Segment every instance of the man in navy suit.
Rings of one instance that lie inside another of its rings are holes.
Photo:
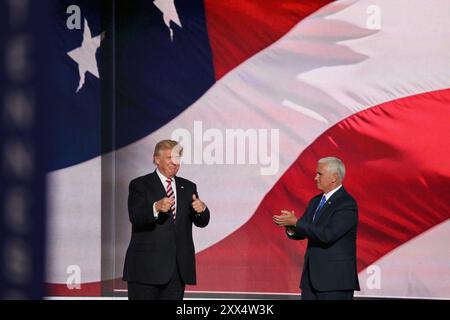
[[[182,150],[176,141],[170,140],[162,140],[155,147],[153,161],[157,168],[154,172],[137,178],[131,181],[129,187],[128,210],[132,228],[131,240],[126,254],[123,279],[128,282],[128,296],[130,300],[139,299],[158,299],[183,300],[185,284],[196,284],[195,252],[192,234],[192,225],[203,228],[209,224],[210,214],[207,206],[199,199],[195,183],[177,176],[180,165],[180,158]]]
[[[324,192],[316,196],[310,201],[302,217],[298,220],[292,211],[282,210],[280,215],[276,215],[272,218],[277,225],[286,227],[286,233],[290,239],[298,240],[309,239],[304,259],[303,271],[300,284],[302,291],[302,299],[311,300],[337,299],[342,300],[353,299],[354,290],[360,290],[357,273],[356,244],[358,217],[358,209],[355,199],[341,186],[345,175],[345,167],[340,159],[333,157],[319,159],[315,179],[317,188]]]

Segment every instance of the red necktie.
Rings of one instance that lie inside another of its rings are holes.
[[[171,183],[172,180],[171,179],[167,179],[166,181],[167,185],[167,196],[175,201],[174,191],[173,191]],[[171,207],[171,209],[174,221],[175,221],[176,217],[175,202]]]

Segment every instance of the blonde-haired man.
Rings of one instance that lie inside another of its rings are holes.
[[[157,167],[154,172],[130,181],[128,204],[129,217],[132,225],[132,234],[130,243],[126,254],[123,279],[128,282],[128,296],[130,300],[141,299],[164,300],[180,300],[184,298],[185,284],[196,284],[195,252],[192,234],[192,225],[202,228],[208,225],[210,217],[209,210],[203,201],[198,196],[196,185],[189,180],[176,176],[180,166],[180,158],[182,154],[182,147],[174,140],[163,140],[156,144],[153,157],[153,162]]]

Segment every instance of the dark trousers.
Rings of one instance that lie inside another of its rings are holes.
[[[309,266],[307,265],[304,270],[301,281],[301,286],[302,292],[301,294],[302,300],[352,300],[353,298],[354,290],[330,291],[318,291],[314,289],[311,282],[309,270]]]
[[[185,285],[181,278],[177,268],[175,268],[172,278],[170,279],[168,283],[161,285],[155,285],[145,284],[133,282],[128,282],[128,296],[129,300],[183,300],[184,295]]]

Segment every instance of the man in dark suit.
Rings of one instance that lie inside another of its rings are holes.
[[[272,218],[277,225],[286,227],[286,231],[289,238],[296,240],[309,239],[304,259],[303,271],[300,286],[302,290],[302,299],[308,300],[337,299],[342,300],[353,299],[354,290],[360,290],[357,273],[356,244],[358,217],[358,209],[355,199],[341,186],[345,175],[345,167],[341,160],[332,156],[318,160],[316,179],[317,188],[324,192],[316,196],[310,201],[302,217],[298,220],[292,211],[282,210],[280,215],[276,215]]]
[[[198,197],[196,186],[192,181],[176,176],[180,166],[180,158],[182,150],[176,141],[170,140],[163,140],[155,146],[153,161],[158,168],[152,173],[135,179],[130,182],[128,204],[129,216],[132,226],[131,240],[126,254],[123,279],[128,282],[128,296],[130,300],[139,299],[159,299],[182,300],[184,296],[185,284],[196,284],[195,252],[192,234],[192,224],[202,228],[208,225],[210,216],[207,206]]]

